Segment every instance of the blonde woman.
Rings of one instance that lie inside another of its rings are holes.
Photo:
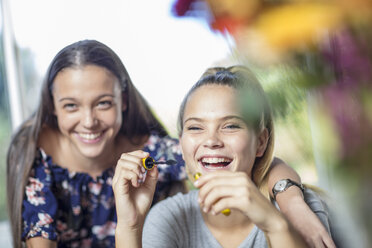
[[[197,189],[185,194],[178,194],[155,205],[146,217],[157,180],[157,169],[148,171],[145,177],[139,161],[149,155],[141,151],[137,151],[123,155],[116,168],[113,184],[117,208],[118,224],[116,231],[116,247],[195,247],[307,247],[305,241],[284,216],[269,200],[267,186],[268,175],[273,156],[274,141],[273,122],[269,105],[262,87],[252,74],[244,67],[237,66],[228,68],[210,68],[187,94],[181,106],[179,116],[180,143],[188,174]],[[324,216],[321,201],[313,191],[306,190],[305,199],[319,218],[324,218],[326,226],[328,216]],[[249,108],[242,108],[238,101],[243,97],[251,99]],[[202,175],[195,182],[194,175]],[[228,211],[230,216],[223,215]]]

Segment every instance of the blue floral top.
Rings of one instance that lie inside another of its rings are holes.
[[[115,247],[115,229],[117,220],[115,206],[114,196],[112,188],[112,180],[114,173],[114,168],[106,169],[102,175],[94,179],[89,174],[72,172],[53,163],[52,158],[46,154],[42,149],[38,149],[38,153],[26,186],[22,212],[23,222],[23,230],[22,239],[25,240],[32,237],[40,236],[52,240],[58,241],[58,247]],[[178,141],[169,137],[160,137],[156,134],[152,134],[143,148],[156,160],[174,159],[179,162],[176,166],[158,165],[159,171],[159,178],[154,198],[154,202],[167,190],[172,182],[186,179],[186,173]]]

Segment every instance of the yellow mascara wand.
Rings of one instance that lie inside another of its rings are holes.
[[[142,163],[143,167],[147,170],[149,170],[153,169],[154,165],[157,164],[164,164],[173,165],[177,164],[177,161],[173,160],[161,161],[155,161],[152,157],[142,158]]]

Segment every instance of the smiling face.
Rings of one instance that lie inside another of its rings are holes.
[[[183,128],[180,140],[184,159],[186,163],[189,176],[197,172],[206,173],[217,170],[243,171],[251,175],[252,167],[254,163],[256,156],[262,156],[266,143],[258,137],[252,129],[247,126],[243,119],[236,101],[237,96],[237,92],[234,88],[224,85],[208,84],[202,86],[194,91],[189,97],[185,106],[184,116],[182,117]]]
[[[59,72],[54,80],[52,93],[55,110],[54,111],[58,122],[59,130],[72,146],[74,152],[78,153],[84,157],[91,158],[96,158],[109,149],[113,147],[115,138],[119,132],[122,122],[122,111],[126,110],[126,105],[123,101],[122,92],[117,78],[105,68],[93,65],[87,65],[83,67],[71,68],[67,68]]]

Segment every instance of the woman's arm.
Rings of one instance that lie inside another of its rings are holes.
[[[57,247],[57,242],[55,241],[50,240],[40,237],[33,237],[35,238],[31,238],[26,241],[26,244],[28,248],[53,248]]]
[[[277,194],[276,199],[281,211],[291,223],[296,230],[300,233],[310,247],[323,247],[334,248],[336,247],[332,239],[323,225],[313,211],[309,207],[304,200],[302,191],[298,187],[292,186],[285,191]],[[272,189],[277,181],[288,178],[296,182],[300,183],[301,179],[295,170],[276,157],[273,161],[268,177],[268,189],[272,198],[273,196]]]
[[[146,172],[142,166],[142,159],[150,155],[142,151],[135,151],[133,152],[123,154],[119,160],[116,167],[112,185],[115,197],[115,201],[117,216],[117,225],[115,233],[115,237],[116,247],[125,248],[125,247],[136,248],[142,247],[142,233],[145,217],[151,205],[155,189],[158,173],[156,166],[153,169]]]
[[[24,224],[22,230],[22,240],[25,240],[27,247],[57,247],[56,214],[58,207],[58,202],[51,186],[54,185],[54,177],[50,175],[50,169],[46,160],[44,154],[40,149],[38,153],[28,177],[22,204],[22,221]]]
[[[270,196],[273,197],[272,187],[273,188],[275,184],[275,183],[282,179],[290,179],[298,183],[301,183],[301,179],[297,172],[291,167],[286,164],[285,162],[280,159],[276,157],[275,157],[271,165],[270,172],[269,170],[268,177],[268,188]],[[299,197],[303,199],[303,194],[301,190],[297,187],[290,187],[284,192],[277,194],[277,200],[281,196],[288,192],[292,192],[291,196],[294,196]]]
[[[275,248],[282,248],[295,247],[299,248],[303,247],[307,247],[305,242],[301,236],[293,227],[289,222],[280,212],[275,209],[267,212],[272,212],[271,217],[268,223],[270,223],[260,227],[266,233],[268,240],[267,240],[270,245],[270,247]]]

